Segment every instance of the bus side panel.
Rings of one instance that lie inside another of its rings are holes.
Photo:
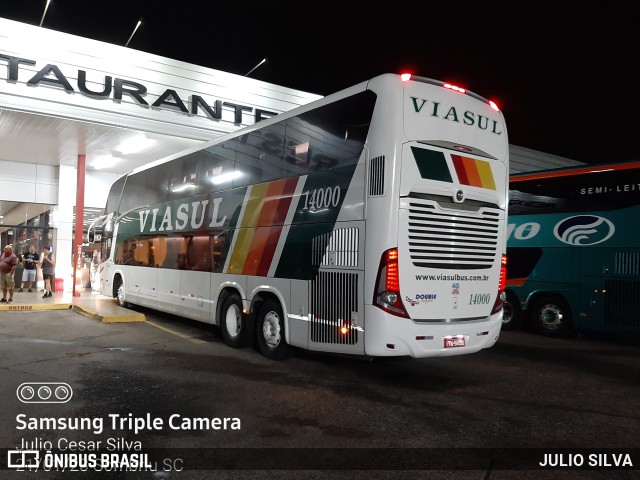
[[[181,315],[201,321],[209,321],[211,308],[211,274],[207,272],[181,270],[180,273],[180,301]]]
[[[177,314],[180,313],[181,305],[181,271],[172,269],[163,269],[158,276],[158,291],[157,296],[158,304],[166,306],[168,312]]]
[[[288,321],[288,343],[294,346],[300,347],[305,349],[309,349],[309,328],[310,324],[309,295],[310,282],[303,280],[291,280],[291,285],[290,306],[287,319]]]

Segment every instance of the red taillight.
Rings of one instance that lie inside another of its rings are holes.
[[[505,297],[504,291],[506,287],[507,263],[507,256],[503,254],[501,258],[501,265],[499,281],[499,287],[498,294],[491,313],[492,315],[499,312],[503,305]]]
[[[507,257],[506,255],[502,255],[501,261],[501,265],[499,281],[499,292],[500,292],[504,291],[506,287],[507,265]]]
[[[489,105],[492,106],[490,107],[496,111],[500,111],[500,110],[496,103],[492,101],[489,101]]]
[[[401,298],[399,282],[398,250],[394,248],[384,252],[381,259],[376,285],[376,290],[373,303],[383,310],[394,315],[409,318]]]
[[[402,81],[409,81],[411,79],[412,75],[413,74],[408,73],[404,73],[400,75]]]

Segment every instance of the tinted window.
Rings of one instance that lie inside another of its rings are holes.
[[[164,170],[159,166],[148,169],[141,172],[129,175],[126,182],[122,199],[119,210],[121,214],[139,207],[161,202],[166,199],[167,185],[168,181],[165,164]]]
[[[200,194],[223,190],[231,188],[234,175],[235,150],[233,147],[234,141],[209,147],[194,154],[198,167],[198,188],[197,193]]]
[[[640,169],[612,170],[586,173],[574,175],[556,176],[540,179],[518,181],[517,177],[510,180],[509,205],[509,213],[514,215],[523,214],[531,214],[621,209],[639,204],[640,194]]]
[[[108,196],[104,213],[107,214],[113,212],[117,212],[120,204],[122,192],[124,187],[127,176],[126,175],[121,177],[112,185]]]
[[[356,95],[290,118],[286,122],[285,156],[283,177],[325,171],[337,167],[350,165],[357,162],[365,143],[374,108],[376,96],[370,90]]]

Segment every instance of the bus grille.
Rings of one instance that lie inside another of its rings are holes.
[[[358,309],[358,300],[357,291],[358,273],[333,272],[321,271],[311,283],[311,299],[310,303],[311,321],[311,342],[350,345],[356,344],[358,340],[358,330],[352,323],[353,315]],[[340,331],[343,326],[348,326],[348,333],[344,334]]]
[[[359,229],[355,227],[349,227],[335,230],[317,237],[312,240],[312,265],[342,267],[358,267],[359,243]]]
[[[605,313],[604,324],[608,326],[617,327],[640,327],[640,316],[638,313],[640,310],[640,281],[634,280],[625,280],[611,279],[605,281],[605,288],[606,292],[605,303]]]
[[[384,196],[384,178],[385,160],[385,156],[377,156],[379,157],[372,158],[370,162],[369,187],[369,197]]]
[[[485,269],[493,266],[498,252],[498,241],[501,212],[499,209],[484,207],[476,209],[466,209],[461,206],[456,212],[454,204],[449,204],[447,209],[439,208],[435,202],[419,202],[412,198],[409,204],[409,218],[408,233],[410,258],[415,266],[420,267],[447,269]]]
[[[640,253],[636,252],[616,252],[614,262],[615,268],[614,275],[632,275],[636,276],[640,274]]]

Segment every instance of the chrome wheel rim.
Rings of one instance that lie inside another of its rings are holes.
[[[278,314],[273,311],[269,311],[265,316],[263,323],[263,335],[265,342],[268,346],[272,348],[276,348],[279,344],[281,340],[281,336],[280,319]]]
[[[122,284],[118,287],[117,294],[117,299],[119,304],[122,305],[124,304],[124,298],[125,294],[124,291],[124,287]]]
[[[561,309],[556,305],[550,304],[543,307],[540,312],[540,317],[541,323],[543,327],[549,330],[556,330],[560,328],[562,324],[563,314]]]

